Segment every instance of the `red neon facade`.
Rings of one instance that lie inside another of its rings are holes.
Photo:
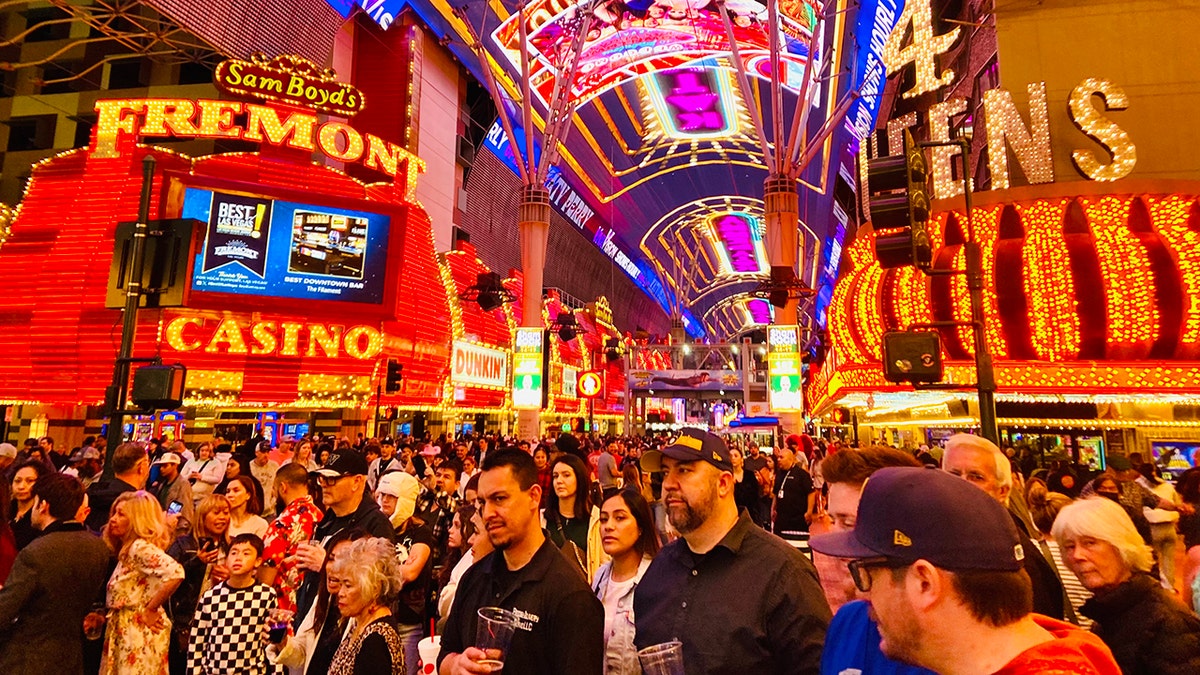
[[[0,333],[0,390],[8,401],[55,404],[95,404],[102,401],[119,340],[120,313],[103,306],[117,223],[136,220],[143,157],[150,152],[159,160],[152,192],[151,218],[178,217],[183,188],[197,186],[382,211],[392,217],[385,304],[358,309],[348,303],[279,301],[193,293],[186,308],[139,311],[135,357],[159,355],[166,362],[183,361],[189,368],[189,388],[213,392],[209,405],[245,407],[361,407],[372,393],[383,360],[394,357],[404,364],[405,381],[401,393],[383,398],[384,405],[437,405],[441,400],[450,351],[450,307],[439,274],[429,222],[422,208],[407,201],[407,176],[402,173],[393,184],[365,184],[343,173],[278,149],[194,159],[169,151],[138,146],[126,138],[117,157],[97,157],[89,148],[67,152],[36,166],[23,204],[0,254],[8,291],[0,300],[0,314],[9,326]],[[310,348],[311,331],[301,331],[296,355],[243,353],[235,338],[184,351],[171,346],[163,330],[181,315],[200,321],[185,327],[188,345],[219,329],[226,318],[244,326],[289,322],[322,325],[327,333],[365,325],[382,336],[382,344],[371,358],[354,358],[370,350]]]

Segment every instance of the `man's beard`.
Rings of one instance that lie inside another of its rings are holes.
[[[680,504],[668,506],[667,511],[668,518],[672,526],[681,534],[687,534],[694,531],[704,524],[704,523],[714,511],[716,503],[716,493],[715,488],[701,500],[694,504],[690,504],[685,500]]]

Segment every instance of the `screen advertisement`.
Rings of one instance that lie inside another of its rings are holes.
[[[192,290],[302,300],[328,300],[381,305],[384,296],[390,217],[380,214],[191,188],[186,189],[183,215],[206,223],[204,246],[197,255],[192,277]]]
[[[799,347],[798,326],[769,326],[768,331],[768,369],[769,373],[768,392],[772,410],[777,411],[803,411],[803,393],[801,387],[801,355]]]
[[[711,391],[722,392],[727,390],[742,391],[742,371],[726,370],[702,370],[674,369],[676,370],[631,371],[627,377],[628,385],[631,390],[646,391]]]
[[[513,344],[513,371],[512,404],[515,409],[541,409],[543,402],[543,356],[544,334],[542,328],[516,328]]]

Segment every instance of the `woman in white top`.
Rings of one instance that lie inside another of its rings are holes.
[[[598,569],[593,584],[593,590],[604,606],[605,618],[604,630],[605,650],[604,675],[640,675],[642,671],[634,644],[635,622],[633,600],[636,587],[660,547],[651,510],[647,502],[635,489],[624,489],[603,502],[600,514],[600,524],[603,550],[612,558]]]
[[[251,477],[244,475],[238,475],[231,479],[226,487],[225,495],[230,505],[230,524],[228,530],[228,534],[231,539],[243,533],[251,533],[261,537],[265,536],[269,525],[266,520],[257,514],[261,512],[262,508],[258,500]]]
[[[190,482],[192,495],[196,506],[206,497],[212,494],[214,489],[224,478],[226,464],[214,455],[212,443],[204,442],[197,447],[196,458],[188,461],[180,470],[181,477]]]

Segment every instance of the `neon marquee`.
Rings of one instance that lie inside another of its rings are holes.
[[[382,351],[383,336],[379,328],[363,325],[350,327],[313,323],[264,321],[250,322],[226,317],[214,326],[202,317],[185,315],[176,317],[166,324],[164,339],[171,348],[180,352],[202,351],[213,354],[300,356],[338,358],[344,354],[356,359],[365,360],[374,358]],[[301,336],[306,339],[307,345],[301,349]]]
[[[404,177],[411,184],[426,165],[421,159],[401,146],[368,133],[362,134],[346,123],[333,120],[322,122],[316,113],[293,110],[281,110],[265,105],[223,100],[157,99],[98,100],[94,106],[98,116],[93,157],[118,157],[124,141],[142,137],[227,138],[249,141],[311,152],[318,151],[333,160],[348,163],[358,163],[393,177]],[[236,116],[245,114],[245,123],[239,123]]]

